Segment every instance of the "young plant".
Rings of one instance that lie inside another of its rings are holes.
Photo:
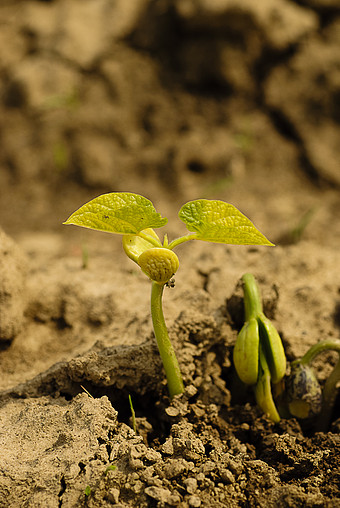
[[[101,231],[123,235],[123,248],[128,257],[134,261],[151,280],[151,313],[154,332],[167,378],[169,393],[171,397],[184,392],[184,387],[179,365],[167,331],[162,308],[162,296],[165,285],[173,285],[171,280],[179,267],[179,260],[173,249],[186,241],[193,240],[242,245],[274,245],[257,230],[250,220],[232,205],[221,201],[200,199],[186,203],[179,211],[179,217],[187,226],[188,234],[169,242],[166,233],[162,242],[154,230],[167,224],[167,218],[162,218],[149,200],[142,196],[131,193],[119,192],[101,195],[87,203],[73,213],[64,223],[76,225]]]
[[[132,401],[131,395],[129,394],[128,396],[130,408],[131,413],[132,427],[135,433],[137,434],[137,430],[136,417]]]
[[[292,362],[291,367],[291,372],[286,383],[286,392],[288,408],[291,415],[301,419],[305,419],[312,418],[318,415],[316,426],[316,431],[326,431],[329,426],[337,394],[337,386],[340,381],[340,340],[332,339],[328,339],[319,342],[310,348],[303,357]],[[328,350],[336,351],[339,355],[338,361],[330,375],[326,381],[322,390],[311,366],[314,359],[321,353]]]
[[[104,474],[107,475],[109,471],[115,471],[117,468],[118,467],[114,464],[110,464],[110,465],[106,467]]]
[[[275,422],[280,421],[280,417],[275,405],[272,394],[272,384],[277,385],[282,379],[286,370],[286,359],[281,339],[276,329],[268,318],[263,313],[259,289],[252,274],[247,273],[242,276],[244,293],[245,323],[238,335],[233,353],[233,359],[236,371],[241,381],[247,385],[254,386],[256,401],[263,411]]]

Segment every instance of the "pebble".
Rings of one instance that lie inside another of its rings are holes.
[[[168,503],[168,502],[171,498],[171,493],[169,490],[162,487],[152,486],[145,488],[145,493],[150,497],[162,503]]]
[[[188,502],[189,506],[195,508],[197,508],[201,506],[201,501],[199,497],[194,495],[193,495],[189,497]]]
[[[188,493],[189,494],[193,494],[196,492],[197,488],[197,480],[194,478],[189,478],[184,481],[184,484]]]

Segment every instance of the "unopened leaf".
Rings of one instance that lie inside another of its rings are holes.
[[[154,247],[155,247],[154,243],[145,238],[141,238],[140,236],[134,235],[124,235],[122,241],[124,250],[128,257],[137,263],[138,263],[138,259],[141,254],[145,251]],[[144,233],[157,241],[158,241],[160,247],[162,246],[158,236],[151,227],[147,229],[142,232]]]
[[[120,234],[137,234],[144,229],[162,227],[167,223],[167,219],[162,217],[155,209],[151,201],[144,197],[137,194],[129,193],[110,193],[101,195],[85,204],[73,213],[63,224],[71,224],[102,231]]]
[[[244,245],[273,245],[263,234],[258,231],[251,221],[236,208],[234,206],[223,201],[201,199],[186,203],[181,209],[179,213],[179,217],[186,225],[189,231],[196,233],[196,239],[220,243]]]

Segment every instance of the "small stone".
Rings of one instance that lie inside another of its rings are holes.
[[[198,473],[196,477],[198,482],[203,482],[205,480],[205,476],[204,473],[200,472],[201,473]]]
[[[161,460],[162,460],[162,457],[160,453],[152,449],[148,449],[145,455],[145,460],[151,464],[152,464]]]
[[[173,447],[172,438],[170,437],[165,441],[161,447],[161,450],[163,454],[168,455],[173,455],[174,451]]]
[[[106,496],[109,502],[113,504],[117,504],[119,500],[120,492],[121,491],[117,488],[110,488],[107,493]]]
[[[178,409],[171,406],[167,408],[166,407],[165,411],[168,416],[173,417],[177,417],[180,413],[180,411]]]
[[[168,502],[171,498],[171,493],[169,490],[162,487],[152,486],[145,488],[145,493],[150,497],[160,502],[161,503],[168,503]]]
[[[236,476],[240,475],[242,473],[243,467],[243,466],[241,462],[236,462],[235,460],[231,459],[230,458],[227,462],[227,466],[230,471]]]
[[[139,476],[138,473],[134,472],[135,473],[131,473],[128,477],[128,481],[130,481],[130,483],[133,483],[139,480]]]
[[[189,478],[184,481],[184,484],[189,495],[190,494],[194,494],[197,489],[197,480],[194,478]]]
[[[195,404],[193,404],[191,410],[192,408],[192,411],[198,419],[203,418],[204,414],[205,414],[205,410],[204,409],[199,407]]]
[[[201,501],[199,497],[194,495],[193,495],[189,497],[188,502],[189,506],[195,508],[197,508],[201,506]]]
[[[222,469],[220,472],[220,476],[222,481],[226,484],[231,484],[235,482],[235,480],[234,476],[231,471],[230,471],[227,469]]]
[[[185,388],[185,395],[189,398],[190,398],[196,395],[198,390],[197,389],[194,385],[190,385]]]
[[[171,479],[179,476],[183,474],[188,469],[187,467],[187,463],[185,460],[181,459],[175,459],[177,460],[173,460],[164,466],[164,472],[165,476],[167,479]]]
[[[130,468],[134,470],[141,469],[144,467],[143,461],[139,459],[132,459],[130,458],[129,462]]]
[[[201,471],[206,474],[208,474],[213,471],[216,467],[216,464],[213,462],[209,460],[207,460],[201,467]]]
[[[174,491],[171,495],[169,499],[167,504],[171,506],[179,506],[180,502],[181,502],[181,498],[178,492]]]
[[[243,423],[240,425],[240,429],[244,431],[249,431],[250,428],[249,424],[245,423]]]
[[[135,493],[137,494],[141,492],[143,487],[143,483],[141,481],[137,480],[135,484],[135,486],[134,484],[131,490]]]

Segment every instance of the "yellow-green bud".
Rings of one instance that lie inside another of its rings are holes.
[[[152,248],[143,252],[138,259],[138,263],[144,273],[152,280],[160,284],[164,284],[169,281],[179,268],[179,261],[177,255],[171,250],[167,248]]]
[[[124,250],[128,257],[134,261],[134,262],[138,263],[138,259],[141,254],[155,245],[150,241],[137,235],[124,235],[122,241]],[[158,235],[152,228],[148,228],[141,232],[148,236],[152,239],[158,240],[160,247],[161,245]]]
[[[238,335],[233,353],[233,359],[236,371],[239,377],[245,384],[252,385],[257,382],[258,375],[259,353],[259,330],[256,318],[252,318],[245,323]]]

